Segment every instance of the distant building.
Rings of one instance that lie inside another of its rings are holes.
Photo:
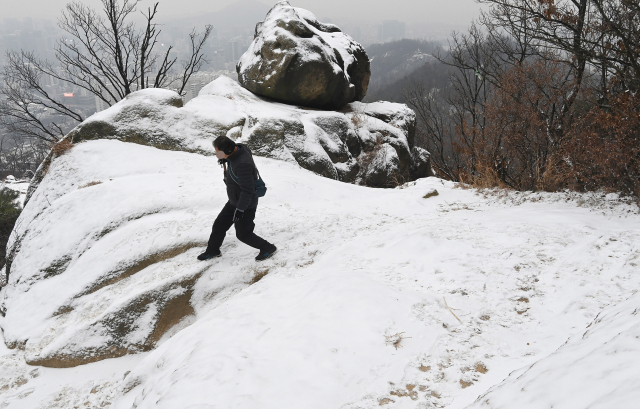
[[[108,108],[110,106],[109,105],[97,96],[94,96],[95,104],[95,108],[96,112],[99,112],[104,110]]]
[[[225,54],[227,58],[227,62],[234,62],[238,61],[241,54],[241,47],[238,40],[234,39],[229,41],[226,45],[226,47]]]

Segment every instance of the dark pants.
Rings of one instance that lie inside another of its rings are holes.
[[[273,245],[256,235],[253,231],[255,226],[254,221],[257,208],[252,208],[244,211],[244,215],[239,221],[235,223],[236,237],[242,242],[261,251],[267,250]],[[227,232],[233,224],[233,217],[236,208],[227,202],[214,222],[211,235],[208,244],[206,252],[215,252],[220,249]]]

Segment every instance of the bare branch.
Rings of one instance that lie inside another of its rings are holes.
[[[197,32],[193,29],[189,36],[190,38],[190,42],[191,50],[189,59],[183,62],[183,72],[180,81],[181,83],[178,92],[180,95],[184,95],[184,90],[192,74],[200,70],[203,64],[207,62],[207,60],[202,51],[202,49],[208,38],[213,28],[211,25],[207,25],[204,32],[201,34]]]

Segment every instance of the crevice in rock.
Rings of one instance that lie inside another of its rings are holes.
[[[91,294],[107,286],[112,285],[126,278],[131,276],[152,265],[175,257],[193,248],[205,246],[207,242],[192,242],[160,252],[155,253],[135,262],[124,269],[115,271],[109,274],[103,279],[76,296],[76,298]]]

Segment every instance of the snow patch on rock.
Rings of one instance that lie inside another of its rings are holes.
[[[235,80],[222,76],[204,87],[196,98],[192,99],[182,108],[178,94],[168,90],[150,89],[135,92],[112,107],[89,118],[70,133],[69,137],[72,142],[99,139],[115,139],[159,148],[213,155],[212,141],[222,134],[248,145],[256,155],[290,162],[329,178],[382,187],[395,185],[397,176],[401,175],[404,181],[432,175],[429,156],[425,151],[416,152],[414,144],[416,114],[405,105],[389,103],[363,104],[359,103],[349,104],[340,112],[307,109],[266,100],[241,87]],[[398,158],[385,163],[366,161],[366,157],[373,155],[378,151],[387,152],[390,148],[395,151],[388,158]]]

